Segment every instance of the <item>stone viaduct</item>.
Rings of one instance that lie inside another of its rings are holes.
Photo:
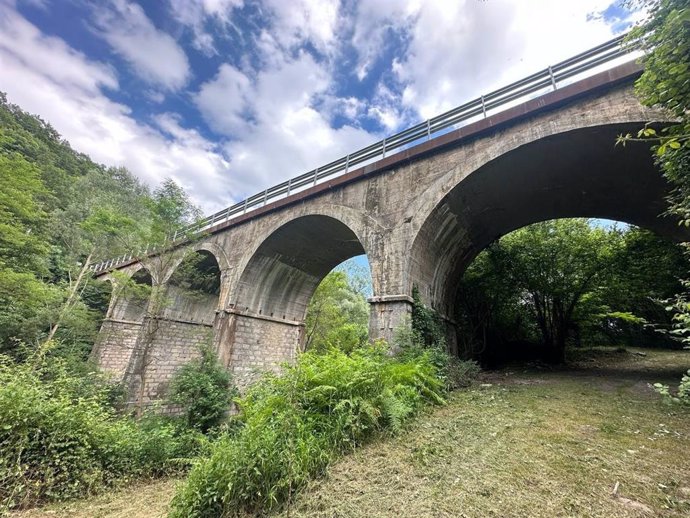
[[[617,135],[635,131],[648,122],[664,123],[664,115],[639,105],[632,86],[641,69],[633,63],[627,63],[548,93],[269,204],[250,213],[210,228],[200,240],[172,251],[121,264],[116,269],[171,294],[144,360],[140,345],[146,332],[146,302],[133,296],[113,298],[92,356],[102,367],[129,381],[130,390],[142,390],[149,402],[161,396],[174,370],[198,353],[196,344],[207,341],[243,386],[259,371],[276,368],[280,363],[292,360],[302,344],[305,313],[311,296],[322,278],[340,262],[364,253],[368,258],[373,282],[369,336],[389,338],[411,311],[412,289],[416,285],[424,301],[445,317],[453,350],[453,308],[458,278],[477,254],[498,237],[534,222],[563,217],[607,218],[638,225],[674,239],[682,239],[681,230],[672,220],[658,216],[664,212],[667,187],[652,161],[648,147],[641,144],[615,145]],[[211,291],[192,298],[173,280],[184,255],[191,250],[199,252],[200,261],[215,268],[218,281]],[[146,387],[139,386],[134,373],[148,360]],[[98,276],[117,281],[115,270],[105,270]]]

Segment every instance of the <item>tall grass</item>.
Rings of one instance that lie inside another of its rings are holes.
[[[281,376],[267,376],[238,401],[241,425],[234,435],[226,435],[213,445],[210,456],[202,459],[194,466],[187,480],[173,499],[171,517],[211,517],[261,513],[283,505],[312,478],[322,473],[334,457],[381,432],[395,432],[426,403],[443,404],[446,385],[439,371],[437,355],[420,349],[398,357],[390,357],[382,346],[368,346],[346,354],[339,350],[303,354],[294,366],[286,368]]]

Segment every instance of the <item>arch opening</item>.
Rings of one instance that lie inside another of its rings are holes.
[[[670,329],[673,320],[660,301],[671,298],[683,288],[680,280],[688,268],[688,262],[679,244],[645,229],[609,221],[566,218],[535,223],[506,234],[480,252],[465,271],[457,286],[454,318],[460,356],[477,359],[485,366],[497,367],[509,361],[540,360],[559,363],[579,351],[584,353],[594,347],[611,347],[678,348],[679,344],[671,335],[659,333],[658,329]]]
[[[644,228],[676,241],[687,239],[687,231],[670,218],[660,216],[666,209],[667,184],[655,166],[647,146],[638,142],[625,147],[615,146],[617,135],[635,130],[632,124],[613,124],[575,130],[542,138],[512,150],[469,173],[442,198],[427,216],[413,242],[408,271],[409,289],[416,285],[423,301],[448,318],[453,316],[457,285],[465,270],[481,250],[502,236],[527,225],[553,219],[579,217],[616,220]]]
[[[220,279],[221,275],[219,263],[214,254],[206,250],[201,249],[190,253],[182,260],[170,277],[167,283],[163,316],[168,318],[206,324],[213,324],[218,306],[220,291]]]
[[[367,300],[372,294],[372,283],[369,264],[365,255],[360,255],[342,262],[329,272],[318,285],[310,299],[306,314],[303,350],[324,350],[332,347],[348,351],[365,344],[368,340],[370,309]]]
[[[87,307],[97,316],[98,327],[108,315],[112,297],[115,291],[112,279],[104,278],[106,279],[94,279],[87,284],[82,294],[82,299]]]
[[[145,317],[153,283],[151,274],[146,268],[142,267],[133,274],[130,279],[123,279],[119,282],[115,280],[117,286],[116,290],[117,294],[112,306],[111,319],[142,323]]]
[[[281,226],[267,237],[252,256],[241,276],[236,296],[229,305],[237,310],[277,319],[298,322],[304,321],[309,302],[318,285],[330,271],[346,260],[366,253],[360,239],[350,227],[333,217],[321,215],[307,215],[295,219]]]

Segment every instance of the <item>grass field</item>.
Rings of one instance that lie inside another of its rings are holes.
[[[571,516],[604,517],[690,517],[690,411],[664,405],[648,384],[656,381],[677,382],[682,372],[690,368],[690,353],[645,350],[646,356],[602,348],[582,354],[567,368],[553,370],[537,366],[519,366],[485,374],[474,387],[454,394],[447,405],[418,418],[403,434],[367,445],[334,464],[326,478],[316,481],[299,495],[280,517],[542,517]],[[14,514],[15,518],[74,517],[163,517],[177,481],[160,481],[91,499]]]

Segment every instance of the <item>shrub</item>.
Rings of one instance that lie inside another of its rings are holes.
[[[443,404],[444,386],[427,350],[403,359],[389,356],[386,349],[380,345],[355,349],[350,355],[335,349],[322,353],[306,352],[293,367],[286,367],[282,376],[267,375],[238,401],[242,426],[235,436],[226,435],[212,445],[210,457],[201,460],[194,466],[186,483],[178,492],[173,501],[171,515],[177,517],[203,517],[237,515],[244,513],[261,513],[279,506],[285,502],[311,478],[322,473],[333,457],[384,431],[394,432],[425,403]]]
[[[0,509],[24,507],[48,500],[62,500],[91,494],[104,487],[142,476],[155,476],[177,470],[190,462],[189,456],[205,446],[201,434],[182,429],[170,421],[145,421],[139,424],[129,418],[119,417],[107,403],[111,391],[106,384],[100,383],[97,376],[91,378],[71,375],[58,360],[53,360],[48,364],[13,364],[9,359],[0,357]]]
[[[672,394],[669,386],[658,383],[654,384],[654,387],[657,392],[661,394],[666,402],[674,404],[679,404],[690,407],[690,369],[683,377],[682,377],[675,395]]]
[[[212,348],[208,346],[202,346],[200,350],[201,354],[200,358],[193,360],[185,365],[176,373],[171,384],[171,401],[182,406],[186,420],[187,426],[197,429],[205,433],[222,422],[230,406],[232,399],[237,393],[236,389],[231,386],[231,376],[219,362]]]

